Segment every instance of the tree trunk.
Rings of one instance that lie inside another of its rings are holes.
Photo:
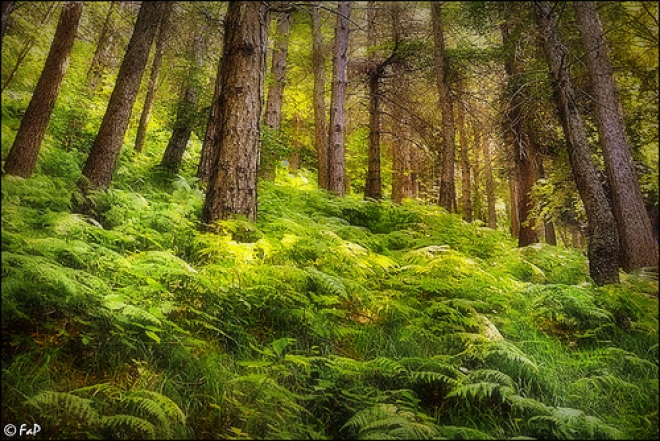
[[[325,95],[325,61],[323,50],[323,40],[321,28],[320,13],[320,8],[317,2],[314,2],[310,8],[310,12],[312,27],[312,59],[314,80],[313,93],[314,120],[315,126],[315,140],[318,164],[318,186],[325,189],[329,189],[328,174],[328,131],[326,118]]]
[[[98,133],[95,139],[89,156],[83,168],[83,179],[78,183],[85,196],[89,190],[104,190],[109,187],[122,146],[142,77],[149,55],[149,51],[155,35],[162,12],[168,7],[167,2],[143,2],[140,8],[135,26],[119,71],[116,82]],[[89,212],[90,207],[87,200],[79,209],[84,212]]]
[[[264,116],[264,124],[271,129],[275,133],[279,133],[281,122],[281,111],[283,99],[283,92],[285,87],[286,65],[291,19],[290,13],[284,12],[277,15],[276,22],[275,45],[272,52],[271,75],[271,81],[269,85]],[[283,158],[277,157],[262,151],[260,167],[260,176],[266,179],[274,180],[277,163]]]
[[[471,165],[469,157],[469,145],[467,137],[467,131],[465,121],[464,110],[461,103],[457,107],[457,114],[461,155],[461,182],[462,204],[462,219],[467,222],[472,222],[472,206],[471,183],[470,177],[471,171]],[[460,90],[463,90],[462,80],[458,85]]]
[[[483,211],[483,206],[481,186],[481,150],[482,152],[481,143],[481,137],[486,136],[481,133],[482,129],[479,127],[480,123],[476,123],[472,125],[473,131],[474,143],[473,156],[474,158],[472,171],[473,187],[472,186],[473,196],[472,200],[473,204],[473,218],[484,220]]]
[[[204,229],[214,230],[216,221],[238,215],[243,215],[252,221],[256,221],[257,209],[257,178],[260,148],[260,120],[262,108],[266,51],[266,43],[268,28],[268,8],[266,2],[229,2],[228,10],[225,19],[225,37],[221,78],[222,88],[219,98],[218,144],[214,152],[213,165],[208,189],[201,218]]]
[[[507,106],[505,114],[505,125],[504,129],[508,143],[513,144],[513,153],[516,182],[516,201],[512,200],[512,207],[517,211],[511,215],[517,222],[512,222],[512,235],[518,238],[518,246],[522,247],[539,241],[538,233],[535,228],[535,222],[530,215],[533,205],[531,198],[531,191],[533,186],[540,177],[538,148],[529,133],[523,108],[524,103],[527,98],[527,85],[524,78],[524,68],[516,57],[516,49],[519,43],[516,37],[519,18],[511,13],[510,7],[505,9],[506,19],[501,28],[503,43],[506,49],[505,69],[507,76]]]
[[[83,2],[68,2],[63,5],[56,31],[43,69],[25,114],[21,120],[20,126],[15,139],[6,159],[4,170],[8,174],[29,178],[33,171],[59,91],[63,78],[66,72],[83,7]]]
[[[338,5],[337,21],[335,31],[335,38],[333,58],[333,76],[330,113],[329,134],[328,169],[328,190],[341,197],[345,195],[346,188],[345,165],[345,108],[347,77],[347,51],[349,32],[350,2],[340,1]]]
[[[134,152],[142,152],[152,111],[153,103],[158,86],[158,82],[162,59],[164,52],[164,48],[170,23],[169,17],[174,6],[172,3],[165,10],[159,24],[158,32],[154,54],[147,91],[139,123],[136,138]]]
[[[201,75],[203,74],[205,45],[205,39],[207,31],[207,27],[202,27],[201,32],[193,38],[192,45],[193,46],[189,56],[192,60],[192,66],[188,69],[187,84],[184,91],[183,96],[178,106],[176,120],[174,124],[173,132],[165,151],[160,165],[173,173],[178,173],[180,168],[185,151],[196,121],[198,112],[197,105],[201,89]]]
[[[114,11],[118,7],[120,2],[116,1],[111,1],[104,24],[99,35],[99,39],[87,75],[88,86],[91,91],[95,91],[102,76],[109,63],[109,59],[115,42],[116,31],[113,16]]]
[[[0,39],[0,43],[4,36],[5,30],[9,21],[9,17],[15,6],[15,1],[1,1],[1,20]]]
[[[605,163],[605,167],[611,191],[613,210],[619,233],[622,266],[625,272],[644,267],[658,267],[658,250],[653,237],[651,222],[647,212],[635,172],[630,146],[625,131],[625,125],[602,26],[593,1],[573,3],[584,49],[586,62],[589,73],[597,118],[596,117]]]
[[[440,187],[438,204],[450,212],[456,212],[456,198],[454,182],[455,131],[453,113],[453,102],[449,88],[448,73],[448,67],[445,53],[442,16],[442,2],[431,2],[431,10],[433,25],[434,49],[434,61],[439,99],[439,103],[442,116],[442,130],[443,134]]]
[[[492,171],[492,166],[490,144],[490,140],[487,134],[483,131],[481,140],[484,158],[485,185],[487,204],[487,226],[494,229],[497,227],[497,220],[495,202],[495,192]]]
[[[380,94],[380,75],[376,72],[372,72],[369,77],[369,91],[370,101],[369,112],[370,118],[369,127],[370,129],[368,155],[368,167],[365,186],[364,197],[379,200],[382,198],[382,187],[380,169],[381,169],[380,156],[380,136],[381,132],[380,123],[380,103],[381,99]]]
[[[219,132],[219,125],[221,110],[221,103],[219,98],[222,90],[222,59],[219,59],[217,67],[217,72],[211,106],[204,138],[200,155],[200,161],[198,167],[197,176],[203,183],[208,183],[211,175],[214,153],[217,148]]]
[[[557,30],[558,21],[548,2],[540,2],[534,1],[534,10],[545,54],[551,73],[555,96],[565,137],[574,178],[586,211],[588,222],[588,252],[590,275],[597,285],[619,282],[618,262],[619,252],[618,232],[615,219],[603,188],[598,179],[597,171],[591,157],[581,116],[577,106],[576,99],[565,58],[566,50],[558,39]]]

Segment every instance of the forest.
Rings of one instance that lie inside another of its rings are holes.
[[[2,439],[658,439],[659,352],[658,325],[659,136],[658,2],[643,1],[429,1],[198,1],[2,1],[1,43],[2,205]]]

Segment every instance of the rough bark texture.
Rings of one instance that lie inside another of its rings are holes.
[[[604,160],[612,197],[612,204],[619,234],[622,266],[625,272],[644,267],[658,267],[658,250],[652,234],[652,227],[636,177],[630,146],[626,134],[623,116],[602,26],[593,2],[573,2],[585,54],[585,58],[591,81],[591,88],[595,102],[596,120],[603,149]]]
[[[619,282],[618,260],[619,254],[619,244],[616,222],[604,190],[598,179],[597,171],[591,157],[581,116],[576,103],[576,99],[565,58],[566,52],[557,35],[557,19],[549,2],[535,2],[534,10],[546,58],[550,69],[558,111],[567,143],[569,158],[577,188],[584,205],[588,221],[588,252],[590,275],[597,285]]]
[[[88,86],[92,92],[96,89],[104,71],[108,66],[112,50],[115,43],[115,37],[116,31],[113,16],[120,2],[114,1],[110,3],[104,24],[101,30],[95,52],[87,74]]]
[[[148,58],[150,48],[156,33],[161,14],[167,6],[165,2],[143,2],[140,8],[135,26],[119,71],[117,79],[98,133],[92,146],[90,154],[83,169],[84,178],[79,183],[84,195],[89,189],[96,190],[104,190],[109,187],[119,154],[121,150],[124,138]],[[84,205],[81,210],[86,211]]]
[[[198,167],[197,176],[203,183],[208,183],[210,178],[213,163],[214,151],[218,144],[219,128],[219,122],[221,110],[221,103],[219,98],[222,90],[222,59],[220,59],[217,66],[217,72],[210,112],[200,155],[200,161]]]
[[[318,184],[320,188],[328,189],[329,185],[328,178],[328,131],[326,117],[325,94],[325,59],[323,51],[323,41],[320,17],[321,12],[318,3],[314,2],[310,9],[310,13],[312,26],[312,58],[314,82],[313,91],[314,122],[315,126],[315,142],[317,154],[318,166]]]
[[[192,49],[189,53],[189,57],[192,58],[192,65],[188,70],[187,83],[184,90],[183,96],[178,105],[176,120],[174,124],[172,135],[165,150],[161,163],[163,167],[174,173],[178,173],[180,168],[185,151],[196,121],[198,110],[197,105],[201,91],[201,76],[203,72],[205,47],[206,45],[205,41],[207,29],[204,25],[198,35],[195,36],[192,42]]]
[[[0,42],[4,36],[5,30],[9,21],[9,17],[15,6],[15,2],[11,1],[1,1],[1,21],[0,38]]]
[[[68,2],[63,5],[57,28],[43,69],[25,114],[22,119],[20,126],[13,144],[7,156],[4,169],[5,173],[29,178],[32,174],[38,155],[69,61],[83,7],[83,2]]]
[[[442,153],[440,187],[438,204],[450,212],[456,212],[456,197],[454,181],[455,130],[453,112],[453,102],[448,83],[448,67],[445,54],[442,15],[442,2],[431,2],[431,11],[433,26],[434,50],[434,63],[439,99],[439,103],[442,116]]]
[[[533,205],[531,198],[531,191],[533,186],[540,177],[538,148],[529,134],[523,107],[524,102],[527,98],[527,87],[523,75],[525,70],[516,56],[516,48],[518,44],[518,35],[519,18],[511,12],[510,8],[505,9],[506,20],[501,27],[501,31],[506,52],[505,69],[507,76],[507,106],[505,114],[504,130],[506,139],[513,147],[513,158],[515,170],[516,188],[515,194],[516,200],[512,200],[512,210],[517,210],[511,217],[517,221],[512,223],[512,235],[518,238],[518,245],[522,247],[539,241],[539,236],[534,224],[534,220],[530,215]]]
[[[345,192],[345,108],[347,77],[347,51],[349,32],[349,26],[350,2],[340,1],[338,5],[337,21],[335,31],[335,39],[333,57],[333,75],[330,112],[328,156],[328,190],[339,196],[343,197]]]
[[[214,230],[216,221],[239,215],[245,216],[252,221],[256,221],[257,211],[257,176],[259,160],[260,138],[260,119],[262,110],[264,73],[266,62],[266,41],[268,29],[268,9],[265,2],[244,2],[230,2],[225,20],[225,37],[222,68],[222,88],[219,99],[220,103],[219,128],[210,180],[201,219],[205,229]]]
[[[148,87],[140,119],[137,132],[134,150],[136,152],[142,152],[151,115],[154,99],[157,91],[159,75],[170,23],[169,17],[174,6],[174,1],[164,11],[159,24],[158,32],[149,80]]]

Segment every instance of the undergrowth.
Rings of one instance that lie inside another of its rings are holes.
[[[495,438],[608,439],[657,439],[658,433],[658,355],[657,274],[642,272],[622,276],[622,284],[596,288],[590,281],[584,256],[575,251],[540,244],[518,249],[507,234],[465,222],[435,206],[416,203],[365,202],[354,194],[340,199],[316,188],[314,175],[303,171],[294,177],[279,169],[276,181],[260,183],[259,220],[254,224],[241,219],[222,221],[219,235],[198,231],[204,193],[200,182],[190,177],[198,150],[185,160],[184,175],[170,175],[157,168],[157,145],[136,156],[123,155],[111,190],[94,194],[95,216],[71,215],[70,204],[83,157],[74,148],[59,151],[45,144],[39,171],[30,179],[2,177],[2,242],[3,424],[37,423],[43,428],[37,438],[394,439],[491,439]]]

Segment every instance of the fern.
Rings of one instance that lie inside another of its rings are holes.
[[[60,418],[64,419],[84,421],[92,425],[99,421],[99,416],[96,410],[94,409],[92,400],[76,396],[70,393],[50,391],[44,391],[27,400],[26,404],[36,408],[41,415],[47,416],[51,416],[56,419]]]
[[[419,421],[415,414],[410,411],[402,409],[392,404],[381,403],[365,409],[357,413],[348,420],[344,425],[341,430],[348,430],[352,433],[357,434],[357,439],[433,439],[437,432],[436,426],[428,421]]]
[[[102,427],[112,432],[114,436],[125,437],[138,437],[146,439],[158,439],[158,433],[155,426],[151,423],[143,418],[132,415],[120,414],[102,418]]]

